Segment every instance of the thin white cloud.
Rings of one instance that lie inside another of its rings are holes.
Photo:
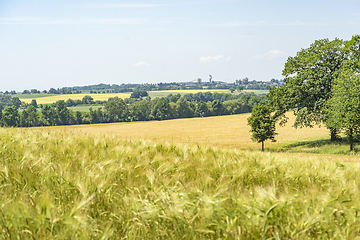
[[[205,63],[217,61],[222,60],[226,57],[222,55],[218,55],[216,56],[204,56],[200,57],[199,62],[201,63]]]
[[[115,4],[101,3],[99,4],[89,4],[81,6],[81,7],[88,8],[145,8],[154,7],[158,7],[167,6],[164,4]]]
[[[335,24],[321,23],[308,23],[299,21],[291,22],[279,23],[275,23],[264,21],[260,21],[256,22],[229,22],[225,23],[207,24],[202,26],[213,27],[237,27],[256,26],[328,26],[333,25]]]
[[[252,58],[258,59],[262,59],[271,60],[275,58],[280,57],[286,56],[285,52],[278,50],[270,50],[270,51],[263,54],[256,55]]]
[[[75,24],[73,25],[80,24],[78,25],[87,24],[102,24],[123,25],[130,25],[143,24],[147,21],[145,19],[137,18],[111,19],[113,18],[97,19],[81,19],[61,20],[57,20],[45,19],[29,17],[19,17],[17,18],[0,18],[0,24],[45,24],[62,25],[60,24],[66,25]]]
[[[150,65],[148,63],[144,61],[141,61],[133,65],[136,67],[144,67]]]
[[[184,2],[168,4],[121,4],[105,3],[101,3],[87,4],[78,6],[76,7],[91,8],[143,8],[160,7],[169,6],[188,5],[200,4],[209,3],[215,3],[222,2],[220,3],[232,2],[236,2],[239,0],[209,0],[207,1],[198,1]]]
[[[232,27],[249,26],[253,26],[257,25],[257,23],[251,22],[230,22],[226,23],[222,23],[212,24],[207,24],[204,26],[211,27]]]

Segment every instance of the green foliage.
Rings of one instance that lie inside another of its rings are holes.
[[[102,108],[97,108],[99,109],[93,110],[93,109],[91,106],[89,110],[90,112],[89,111],[90,119],[90,123],[93,124],[100,123],[104,122],[104,113],[102,112]]]
[[[188,102],[182,97],[181,97],[177,100],[175,108],[177,115],[178,118],[188,118],[193,117],[194,113],[193,109],[190,107],[189,102]]]
[[[45,126],[54,126],[56,122],[56,112],[54,108],[48,105],[44,105],[44,106],[41,110],[42,115],[41,116],[42,124]]]
[[[15,127],[19,125],[19,116],[18,109],[15,107],[17,106],[8,106],[7,108],[6,106],[2,113],[2,121],[4,126],[11,127]]]
[[[265,95],[256,95],[252,93],[240,94],[235,95],[224,93],[199,92],[195,94],[175,95],[170,94],[162,99],[156,98],[152,101],[150,97],[144,99],[126,98],[125,100],[115,97],[105,101],[104,111],[102,111],[101,106],[93,106],[90,111],[88,105],[79,106],[80,103],[93,104],[104,104],[98,101],[94,102],[90,96],[86,96],[81,100],[75,100],[69,99],[65,102],[60,100],[53,104],[49,105],[41,105],[41,112],[37,113],[36,109],[30,108],[19,114],[20,121],[18,125],[23,127],[80,124],[109,123],[114,122],[137,121],[162,120],[170,119],[212,116],[232,114],[237,114],[250,112],[253,106],[255,106],[259,103],[264,104],[267,102]],[[36,100],[33,100],[31,106],[37,105]],[[10,101],[10,97],[6,96],[6,99]],[[70,106],[77,106],[76,107],[68,108]],[[0,101],[0,107],[3,106]],[[207,102],[200,99],[208,100]]]
[[[338,39],[331,41],[327,39],[322,39],[314,42],[309,48],[300,50],[295,57],[289,57],[282,72],[285,77],[283,86],[270,88],[268,96],[271,100],[271,104],[277,112],[277,115],[282,116],[286,111],[293,110],[297,117],[294,126],[297,127],[310,127],[326,121],[326,116],[325,109],[327,101],[331,96],[332,92],[332,86],[339,73],[346,59],[346,55],[343,50],[344,44],[342,40]],[[282,118],[283,122],[286,122],[286,119]]]
[[[350,151],[354,150],[353,149],[353,136],[360,133],[360,78],[359,74],[351,70],[343,71],[337,80],[333,86],[333,96],[327,101],[328,107],[328,114],[327,125],[335,128],[339,128],[344,130],[350,141]]]
[[[164,120],[171,119],[172,117],[172,113],[170,105],[166,99],[159,99],[152,110],[151,114],[155,120]]]
[[[21,102],[18,97],[13,97],[9,95],[1,95],[0,93],[0,109],[4,110],[3,109],[8,106],[16,106],[18,108],[25,103]]]
[[[40,126],[39,117],[37,110],[33,105],[30,105],[21,113],[20,118],[20,126],[23,127],[27,127]]]
[[[345,45],[344,50],[346,53],[348,57],[348,60],[345,67],[347,69],[352,69],[358,72],[360,72],[360,35],[354,35],[351,40],[347,41],[345,41]]]
[[[237,100],[232,100],[223,102],[223,105],[225,109],[226,109],[229,114],[238,114],[251,112],[252,108],[242,99],[235,99]]]
[[[94,103],[93,99],[94,100],[91,96],[87,95],[83,97],[82,102],[84,104],[93,104]]]
[[[31,105],[35,107],[36,108],[38,108],[37,101],[34,99],[33,99],[30,104]]]
[[[276,141],[275,138],[276,132],[275,134],[275,129],[276,119],[272,116],[271,115],[271,109],[269,106],[265,105],[258,104],[258,106],[254,108],[253,108],[251,116],[248,119],[248,123],[251,127],[252,137],[251,139],[255,142],[262,143],[262,151],[264,151],[264,141],[268,140],[269,139],[274,142]]]
[[[140,141],[125,141],[115,137],[86,136],[63,132],[47,132],[19,129],[0,129],[0,171],[2,184],[0,190],[0,223],[1,237],[5,239],[269,239],[356,239],[360,234],[359,226],[360,192],[360,168],[358,162],[324,161],[320,158],[277,155],[225,150],[208,147],[169,144]]]
[[[66,125],[70,124],[70,118],[71,120],[70,112],[65,103],[63,100],[59,100],[56,105],[56,113],[57,119],[56,117],[57,123],[57,125]]]
[[[222,103],[218,100],[214,100],[212,103],[212,108],[214,112],[215,115],[220,116],[224,114],[225,112],[225,108],[224,108]]]
[[[129,106],[129,111],[130,121],[146,121],[150,120],[151,109],[150,102],[145,100],[141,100],[143,101],[136,101]]]
[[[123,121],[128,121],[129,111],[127,104],[125,103],[123,99],[115,98],[110,98],[107,103],[106,103],[104,108],[109,120],[109,122],[114,122],[114,121],[118,122]]]
[[[144,90],[135,90],[131,93],[130,98],[139,98],[148,96],[148,92]]]
[[[203,117],[209,116],[210,112],[205,102],[204,101],[200,101],[196,106],[196,108],[195,112],[196,116]]]
[[[75,120],[78,124],[82,124],[83,122],[83,116],[81,112],[80,111],[76,111],[75,114]]]

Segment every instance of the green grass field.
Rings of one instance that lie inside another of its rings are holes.
[[[32,99],[36,100],[38,104],[48,104],[53,103],[59,100],[63,100],[65,101],[70,98],[74,100],[79,99],[81,100],[84,96],[89,95],[95,100],[100,100],[104,101],[111,97],[128,98],[130,97],[131,93],[100,93],[95,94],[85,93],[79,94],[56,94],[58,95],[50,94],[18,94],[14,96],[18,97],[22,101],[27,102],[25,103],[30,103]],[[212,89],[208,90],[204,89],[205,90],[175,90],[153,91],[148,91],[150,98],[163,97],[167,96],[170,94],[174,95],[179,94],[183,95],[188,93],[207,92],[209,91],[212,92],[230,93],[230,91],[225,89]],[[269,92],[266,90],[246,90],[243,92],[253,92],[257,94],[264,94]],[[234,93],[237,94],[237,92]]]
[[[75,112],[76,111],[85,112],[89,112],[89,108],[92,107],[94,111],[95,110],[96,110],[100,108],[103,108],[103,106],[96,106],[98,105],[94,106],[93,105],[89,106],[79,106],[71,107],[67,108]]]
[[[244,89],[243,92],[253,92],[257,94],[265,94],[269,93],[269,90],[252,90]]]

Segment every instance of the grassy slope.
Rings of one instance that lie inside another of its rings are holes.
[[[1,178],[0,199],[0,231],[2,238],[37,239],[68,239],[73,238],[96,239],[104,238],[119,239],[250,239],[270,238],[289,239],[337,238],[342,239],[353,239],[360,234],[359,226],[360,196],[360,168],[358,162],[325,161],[320,157],[248,152],[192,145],[161,143],[135,140],[129,141],[121,140],[118,135],[108,136],[75,134],[71,131],[57,131],[29,129],[0,129],[0,174]]]
[[[96,100],[108,100],[108,98],[116,96],[120,98],[129,98],[131,93],[116,93],[96,94],[85,93],[81,94],[70,94],[58,95],[36,94],[18,94],[14,96],[18,97],[22,101],[27,102],[25,103],[30,103],[32,99],[36,99],[38,104],[49,104],[55,102],[59,100],[63,100],[65,101],[70,98],[75,100],[76,99],[82,99],[86,95],[90,95]],[[160,97],[164,97],[170,94],[181,94],[203,92],[209,92],[207,91],[216,92],[222,92],[229,93],[229,90],[217,89],[213,89],[209,90],[203,89],[205,90],[182,90],[174,91],[176,90],[153,91],[149,91],[149,95],[151,98]],[[248,92],[253,92],[261,94],[266,93],[269,91],[259,90],[245,90]]]

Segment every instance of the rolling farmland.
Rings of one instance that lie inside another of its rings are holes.
[[[186,143],[204,145],[208,145],[225,148],[250,149],[258,149],[261,145],[251,141],[251,137],[250,128],[247,124],[247,119],[251,114],[242,114],[238,115],[232,115],[216,117],[181,119],[162,121],[138,122],[86,125],[47,127],[39,129],[67,131],[78,133],[106,135],[115,135],[124,139],[142,139],[164,141],[179,143]],[[269,142],[265,142],[265,148],[270,147],[274,148],[283,146],[281,144],[309,140],[315,140],[329,137],[327,128],[318,128],[308,129],[310,128],[295,129],[291,126],[294,119],[293,115],[289,114],[290,119],[288,124],[284,127],[278,127],[276,131],[280,134],[275,138],[279,141],[274,143]]]
[[[59,100],[63,100],[65,101],[70,98],[74,100],[79,99],[81,100],[86,95],[93,97],[94,101],[99,100],[103,101],[107,100],[112,97],[126,98],[130,98],[131,93],[100,93],[94,94],[86,93],[84,94],[55,94],[57,95],[52,94],[46,95],[48,94],[19,94],[15,95],[22,101],[26,103],[30,103],[32,99],[36,100],[38,104],[48,104],[53,103]],[[229,90],[219,89],[212,89],[208,90],[204,89],[202,90],[175,90],[153,91],[149,91],[149,96],[152,98],[160,97],[164,97],[170,94],[181,94],[183,95],[188,93],[192,93],[194,94],[198,92],[214,92],[229,93]],[[261,94],[267,93],[267,90],[247,90],[244,92],[253,92]]]

